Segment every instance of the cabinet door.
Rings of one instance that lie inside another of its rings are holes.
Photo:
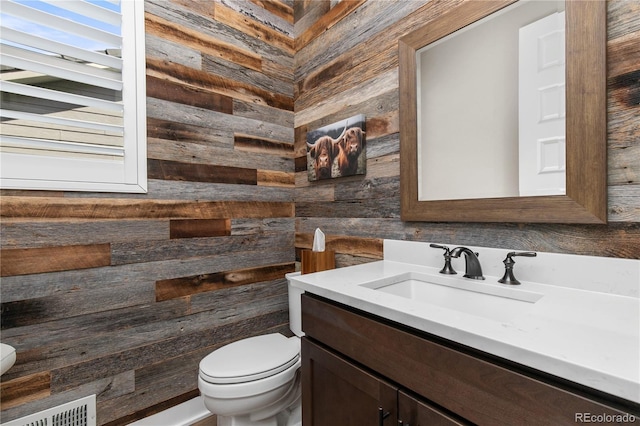
[[[386,382],[312,342],[306,338],[302,338],[302,347],[303,425],[308,426],[397,426],[397,389]]]
[[[404,426],[461,426],[470,424],[454,418],[436,408],[409,395],[402,391],[398,392],[398,416],[399,420],[398,424]]]

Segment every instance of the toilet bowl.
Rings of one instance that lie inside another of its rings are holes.
[[[218,426],[301,426],[300,347],[300,337],[305,334],[301,331],[300,298],[302,291],[288,285],[289,297],[290,327],[295,335],[290,337],[275,333],[243,339],[224,346],[208,354],[200,363],[198,385],[206,407],[218,417]]]

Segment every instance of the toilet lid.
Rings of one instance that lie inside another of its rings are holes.
[[[200,374],[203,379],[211,383],[227,384],[232,383],[242,383],[268,377],[285,370],[295,364],[299,358],[300,348],[300,342],[298,337],[288,338],[278,333],[274,333],[240,340],[224,346],[214,351],[200,361]]]

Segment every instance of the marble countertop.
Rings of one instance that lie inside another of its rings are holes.
[[[516,290],[541,294],[541,298],[526,309],[507,318],[493,319],[381,292],[366,287],[366,283],[411,272],[438,276],[439,267],[419,265],[391,260],[384,260],[305,275],[288,274],[293,286],[315,294],[379,316],[560,377],[640,404],[640,299],[632,296],[546,284],[519,279],[523,283]],[[487,275],[486,281],[471,280],[459,274],[454,278],[463,281],[462,285],[505,287],[497,282],[498,276]]]

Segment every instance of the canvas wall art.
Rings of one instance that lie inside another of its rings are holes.
[[[366,174],[365,116],[360,114],[341,121],[307,132],[307,165],[309,181],[314,181],[362,174]]]

